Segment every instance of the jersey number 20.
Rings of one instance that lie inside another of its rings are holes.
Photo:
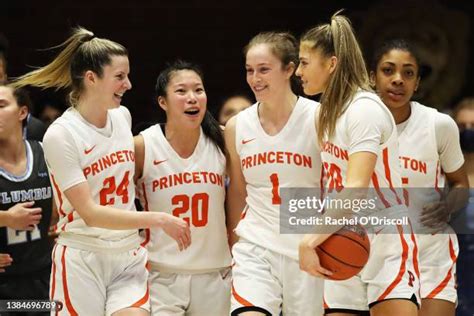
[[[206,193],[197,193],[192,196],[184,195],[175,195],[172,199],[172,205],[177,206],[172,213],[174,216],[182,218],[185,222],[186,221],[190,226],[191,222],[194,227],[202,227],[207,225],[208,221],[209,195]],[[191,214],[185,217],[181,217],[181,214],[187,213],[191,208]]]

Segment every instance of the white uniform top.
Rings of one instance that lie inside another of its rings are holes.
[[[157,269],[178,272],[182,271],[187,273],[208,271],[230,266],[231,258],[228,245],[224,206],[225,200],[225,188],[224,183],[226,163],[225,157],[215,144],[201,131],[198,143],[192,155],[185,159],[180,157],[169,143],[163,134],[161,127],[157,124],[141,132],[145,145],[145,151],[143,175],[138,184],[142,204],[146,211],[165,212],[184,219],[190,225],[192,244],[184,251],[180,252],[176,242],[161,229],[151,229],[151,237],[147,246],[149,253],[149,260]]]
[[[113,230],[88,226],[74,209],[63,192],[77,184],[87,181],[94,201],[99,204],[112,206],[127,211],[136,211],[134,204],[135,192],[133,181],[135,166],[133,137],[130,130],[131,122],[130,114],[125,107],[108,111],[107,124],[105,128],[100,129],[87,122],[74,108],[70,108],[50,126],[45,135],[43,143],[46,161],[48,165],[56,203],[60,216],[56,231],[60,234],[59,243],[87,250],[114,251],[133,248],[139,245],[138,230]]]
[[[464,160],[459,141],[459,132],[456,124],[452,118],[446,114],[440,113],[435,109],[427,107],[417,102],[411,102],[411,114],[408,120],[398,125],[399,138],[400,163],[402,168],[403,184],[408,187],[413,188],[433,187],[438,188],[444,187],[445,179],[443,172],[450,173],[459,169],[463,165]]]
[[[396,125],[391,113],[375,93],[359,91],[347,105],[346,109],[337,121],[334,134],[331,139],[325,140],[322,150],[322,159],[328,177],[327,186],[330,192],[334,189],[343,188],[346,184],[349,155],[358,152],[371,152],[377,155],[376,166],[369,185],[374,189],[375,210],[382,210],[394,207],[398,208],[402,204],[401,180],[398,156],[399,156]]]
[[[424,205],[440,199],[442,189],[445,185],[445,179],[444,172],[450,173],[459,169],[463,165],[464,160],[459,141],[459,132],[456,124],[452,118],[445,114],[439,113],[436,109],[430,108],[416,102],[411,102],[411,114],[408,120],[398,125],[399,139],[400,160],[404,190],[404,201],[411,211],[416,211],[418,215]],[[433,188],[432,191],[420,188]]]
[[[236,229],[236,233],[241,237],[257,245],[298,260],[298,244],[303,235],[287,234],[280,234],[280,201],[279,188],[301,187],[312,188],[321,187],[321,161],[315,126],[315,114],[320,104],[303,97],[299,97],[287,123],[277,135],[269,136],[261,126],[258,115],[258,102],[238,114],[236,120],[236,150],[241,162],[241,166],[246,183],[247,195],[246,201],[248,205],[242,219]]]

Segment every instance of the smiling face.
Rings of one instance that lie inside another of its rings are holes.
[[[408,106],[411,98],[418,87],[419,81],[419,70],[416,60],[411,53],[403,50],[396,49],[392,49],[385,54],[379,59],[375,73],[371,71],[371,79],[375,84],[377,91],[384,103],[391,109],[399,109]]]
[[[333,68],[331,65],[331,58],[325,57],[319,49],[312,48],[311,42],[302,42],[300,46],[300,51],[299,56],[300,62],[296,72],[296,76],[300,77],[305,94],[310,95],[315,95],[325,91],[329,81]]]
[[[249,49],[246,55],[246,76],[247,82],[254,94],[258,102],[267,102],[272,99],[275,95],[279,95],[283,91],[290,89],[290,79],[294,69],[292,66],[284,67],[280,59],[273,53],[269,44],[257,44]]]
[[[205,116],[207,104],[207,97],[201,77],[194,70],[179,70],[171,73],[169,82],[166,88],[166,95],[158,97],[158,103],[165,111],[167,115],[167,122],[181,127],[192,128],[199,128]]]
[[[92,80],[89,85],[94,92],[94,94],[99,103],[102,104],[108,108],[116,108],[120,106],[124,93],[132,87],[131,83],[128,77],[130,70],[128,56],[112,56],[110,64],[103,67],[103,70],[101,78],[91,71],[86,72],[86,79]]]
[[[21,133],[22,125],[22,121],[27,118],[28,110],[27,106],[20,106],[14,96],[12,88],[4,86],[0,86],[0,139],[5,139],[16,131]]]

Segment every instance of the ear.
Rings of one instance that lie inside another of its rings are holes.
[[[28,115],[29,111],[28,112],[28,107],[26,106],[20,106],[19,116],[19,120],[22,121],[26,119]]]
[[[417,92],[419,85],[420,81],[420,77],[418,77],[416,83],[414,90],[414,92]]]
[[[329,71],[331,75],[335,70],[337,66],[338,60],[336,56],[331,56],[329,59]]]
[[[293,62],[291,62],[287,65],[286,69],[288,77],[288,79],[292,77],[291,76],[295,73],[296,67],[295,63]]]
[[[93,85],[97,80],[96,74],[93,71],[89,70],[87,71],[86,71],[84,75],[84,79],[85,85]]]
[[[370,71],[369,76],[369,84],[371,88],[375,90],[376,85],[375,82],[375,73],[372,71]]]
[[[160,96],[158,97],[157,98],[157,102],[160,107],[166,112],[168,107],[166,101],[164,97]]]

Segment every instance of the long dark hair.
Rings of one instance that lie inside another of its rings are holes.
[[[199,66],[189,62],[181,60],[177,60],[169,65],[158,75],[155,87],[155,94],[156,98],[161,97],[159,96],[166,97],[166,89],[171,79],[173,74],[178,71],[185,70],[189,70],[195,72],[201,79],[204,83],[203,77],[203,73]],[[207,109],[204,118],[201,124],[204,134],[220,149],[222,153],[225,153],[225,144],[221,129],[217,121]]]

